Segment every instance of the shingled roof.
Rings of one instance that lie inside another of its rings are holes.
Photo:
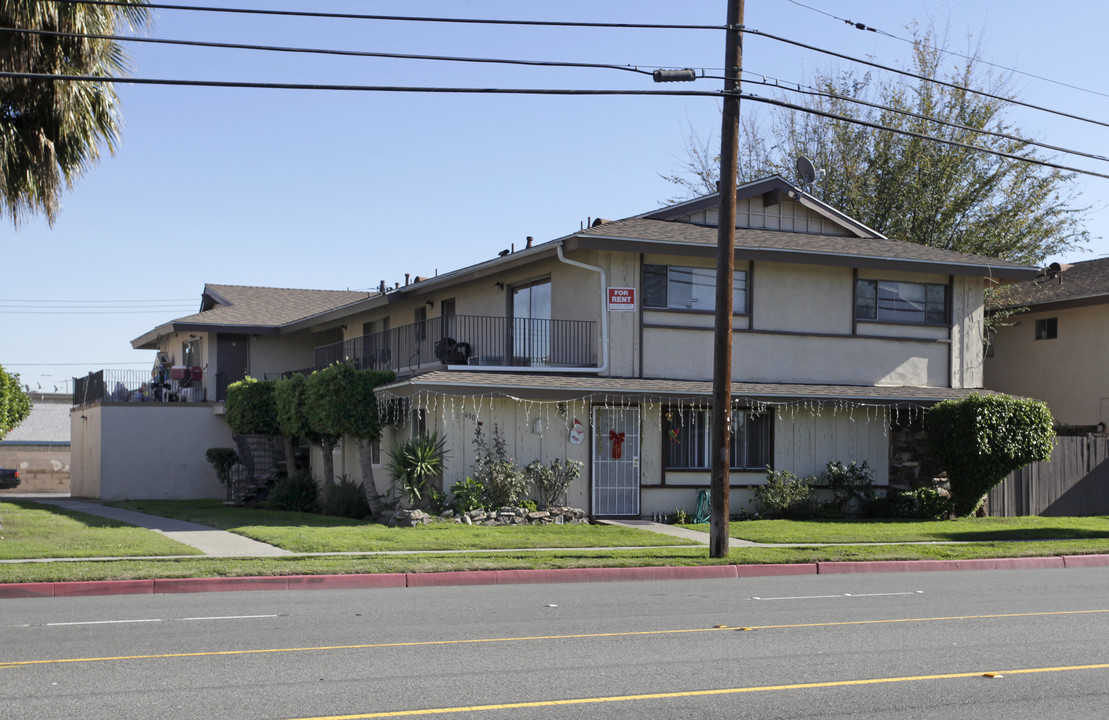
[[[1035,268],[998,259],[951,251],[902,241],[873,237],[856,237],[743,228],[736,228],[735,244],[739,258],[830,264],[838,259],[841,264],[859,267],[888,267],[895,265],[910,269],[938,271],[953,274],[991,276],[1001,279],[1029,279],[1037,272]],[[635,217],[600,224],[581,231],[574,236],[584,246],[602,246],[600,241],[639,242],[648,253],[652,243],[660,249],[667,245],[695,246],[716,249],[718,228],[686,222]]]
[[[1008,307],[1014,307],[1064,303],[1071,305],[1092,304],[1109,302],[1109,257],[1060,266],[1057,272],[1049,272],[1032,281],[1021,283],[1007,288],[1002,300],[1003,304]]]
[[[132,341],[132,346],[138,349],[149,348],[159,335],[187,331],[233,330],[258,334],[278,332],[281,327],[325,313],[372,297],[377,294],[360,291],[343,291],[279,288],[209,284],[204,287],[201,312],[179,318],[159,327]]]

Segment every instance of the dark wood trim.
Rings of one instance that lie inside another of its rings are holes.
[[[637,275],[638,279],[639,293],[640,301],[637,308],[638,360],[638,366],[636,376],[642,378],[643,376],[644,358],[644,326],[645,296],[644,292],[645,284],[644,279],[645,257],[644,253],[638,253],[639,266]],[[610,362],[611,360],[611,341],[609,344]]]
[[[850,316],[852,320],[852,324],[851,335],[858,336],[858,320],[857,315],[858,309],[858,300],[857,296],[858,288],[858,267],[852,268],[852,278],[851,301]]]
[[[738,333],[783,336],[813,337],[833,339],[842,339],[875,340],[937,344],[949,344],[953,341],[949,338],[919,338],[896,336],[874,335],[857,335],[830,333],[821,333],[798,331],[766,330],[758,330],[739,328],[734,328],[733,332]],[[714,327],[701,327],[682,325],[673,325],[654,323],[644,323],[643,327],[647,329],[680,330],[712,332]],[[944,327],[936,325],[920,325],[912,324],[913,327]]]

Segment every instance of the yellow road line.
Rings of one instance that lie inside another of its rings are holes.
[[[645,694],[497,704],[378,712],[361,714],[299,718],[295,720],[356,720],[427,715],[452,714],[493,710],[511,710],[531,708],[653,700],[806,689],[872,685],[932,680],[963,679],[983,676],[988,673],[978,672],[941,674],[793,684]],[[1024,674],[1109,669],[1109,663],[1088,665],[1021,669],[1001,671],[995,674]]]
[[[67,658],[15,661],[0,661],[0,669],[37,665],[155,659],[228,656],[285,653],[435,646],[602,638],[672,635],[742,630],[765,630],[930,622],[944,621],[1018,618],[1109,613],[1109,609],[1096,610],[1062,611],[936,617],[898,619],[889,619],[755,626],[721,626],[702,628],[583,634],[421,641],[287,648],[276,648],[135,655],[77,658]]]

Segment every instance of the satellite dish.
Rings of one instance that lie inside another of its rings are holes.
[[[815,181],[817,177],[817,172],[812,162],[806,156],[799,156],[796,162],[796,168],[800,179],[804,186],[811,186]]]

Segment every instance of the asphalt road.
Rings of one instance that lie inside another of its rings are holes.
[[[0,718],[268,719],[412,716],[414,711],[440,709],[418,716],[452,718],[987,718],[1105,718],[1109,709],[1109,568],[1059,570],[839,575],[699,581],[123,596],[0,601]]]

